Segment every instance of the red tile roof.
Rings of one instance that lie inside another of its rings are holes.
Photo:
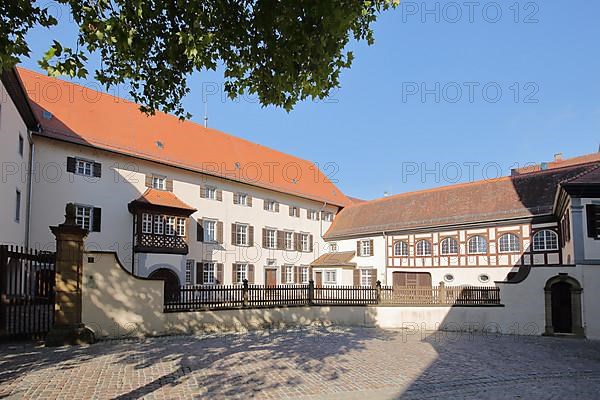
[[[148,188],[142,195],[130,204],[145,205],[150,205],[154,206],[172,208],[194,212],[196,209],[190,206],[181,200],[174,194],[172,192]]]
[[[559,160],[556,160],[544,163],[546,168],[547,169],[551,169],[564,167],[587,163],[592,162],[600,161],[600,152]],[[512,174],[520,174],[538,171],[542,171],[542,164],[535,164],[537,165],[528,166],[514,169]]]
[[[315,267],[322,267],[345,266],[356,266],[356,263],[351,262],[355,255],[355,251],[349,251],[345,252],[337,252],[327,253],[322,255],[310,264]]]
[[[557,188],[560,183],[567,179],[577,177],[582,173],[588,171],[597,164],[584,164],[512,176],[461,184],[414,192],[406,193],[351,205],[343,209],[337,216],[325,236],[331,238],[367,234],[375,234],[389,231],[481,222],[505,219],[528,217],[552,213]]]
[[[26,69],[18,68],[18,72],[27,92],[33,109],[43,129],[43,136],[91,146],[132,156],[222,177],[306,198],[341,206],[351,203],[346,197],[313,163],[189,121],[181,121],[176,117],[158,111],[155,116],[147,116],[139,111],[139,106],[132,102],[71,83],[46,76]]]

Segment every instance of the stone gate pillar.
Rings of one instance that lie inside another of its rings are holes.
[[[82,273],[84,250],[84,240],[87,235],[87,230],[75,225],[75,204],[69,203],[66,208],[65,222],[57,226],[49,227],[56,238],[56,267],[55,290],[55,305],[54,324],[46,339],[46,346],[57,346],[69,344],[93,343],[93,333],[82,324]]]

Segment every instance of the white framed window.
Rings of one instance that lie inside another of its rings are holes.
[[[212,220],[203,220],[204,230],[204,242],[216,242],[216,221]]]
[[[468,239],[468,253],[471,254],[485,254],[487,251],[487,242],[485,238],[481,236],[474,236]]]
[[[394,245],[394,256],[408,256],[408,245],[406,241],[397,241]]]
[[[315,210],[309,210],[311,209],[307,210],[307,215],[308,219],[313,220],[318,220],[318,212]]]
[[[236,224],[236,239],[237,245],[244,246],[248,245],[248,225],[244,224]]]
[[[88,176],[93,176],[93,162],[86,160],[77,158],[76,160],[75,173],[79,175]]]
[[[265,236],[266,242],[266,247],[269,248],[275,248],[277,243],[277,231],[273,229],[267,229],[266,232],[266,238]]]
[[[248,195],[244,193],[238,193],[238,204],[244,206],[248,206]]]
[[[309,282],[309,267],[307,266],[301,266],[300,269],[300,282],[303,284],[308,284]]]
[[[165,234],[170,236],[174,236],[175,234],[175,228],[176,218],[173,216],[166,216],[165,218],[166,222],[165,227]]]
[[[329,243],[329,244],[328,248],[330,253],[333,253],[338,251],[338,244],[334,242],[335,243]]]
[[[333,213],[328,211],[323,211],[322,216],[323,221],[330,222],[334,221],[333,220]]]
[[[294,249],[294,245],[293,240],[294,236],[293,232],[286,231],[284,234],[285,236],[285,249],[288,250],[292,250]]]
[[[15,206],[15,222],[19,223],[20,222],[21,214],[21,191],[17,189],[16,191]]]
[[[558,235],[552,230],[545,229],[535,233],[533,237],[533,251],[543,251],[558,250]]]
[[[206,186],[204,190],[205,190],[205,198],[213,200],[216,200],[217,198],[217,188],[213,186]]]
[[[76,224],[80,227],[84,229],[91,230],[92,224],[93,207],[80,205],[76,205]]]
[[[186,219],[184,218],[177,218],[177,236],[184,237],[185,235],[185,231]]]
[[[299,217],[300,215],[300,211],[299,207],[290,205],[289,208],[289,216],[295,217]]]
[[[247,277],[248,265],[244,263],[239,263],[241,264],[236,264],[236,280],[238,284],[242,284],[245,279],[247,279]]]
[[[430,242],[426,240],[421,240],[416,243],[416,255],[419,256],[428,256],[432,254],[432,247],[431,242]]]
[[[162,176],[152,176],[152,188],[159,190],[166,190],[166,177]]]
[[[294,266],[292,265],[287,265],[285,266],[284,267],[284,273],[283,282],[287,284],[291,284],[294,283]]]
[[[160,215],[154,215],[154,234],[161,235],[164,233],[164,216]]]
[[[216,266],[214,262],[207,262],[203,264],[203,282],[204,284],[213,285],[215,284],[215,274]]]
[[[325,270],[323,276],[324,274],[324,284],[329,285],[336,285],[337,283],[337,271],[335,270]]]
[[[361,257],[362,256],[371,256],[372,254],[371,241],[369,240],[362,240],[360,244]]]
[[[499,247],[499,252],[516,252],[520,251],[520,240],[518,236],[512,233],[508,233],[501,236],[498,241]]]
[[[368,287],[372,286],[372,270],[370,269],[360,269],[360,285],[363,286],[368,286]]]
[[[449,237],[444,239],[441,242],[441,254],[444,255],[454,255],[458,254],[458,241],[453,238]]]
[[[193,281],[192,277],[194,265],[195,265],[195,261],[191,259],[187,259],[186,261],[185,270],[185,284],[187,285],[191,285]]]
[[[142,216],[142,233],[147,234],[151,234],[152,232],[152,223],[153,217],[152,215],[147,213],[143,213]]]
[[[303,233],[299,236],[301,236],[301,248],[303,252],[307,252],[310,251],[309,236],[309,234]]]
[[[276,201],[272,200],[264,200],[265,202],[264,208],[266,211],[275,212],[278,210],[277,203]]]

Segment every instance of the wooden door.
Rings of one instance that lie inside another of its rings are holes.
[[[432,287],[432,279],[430,273],[402,272],[393,272],[393,286],[404,286],[427,287]]]
[[[275,286],[277,283],[277,270],[275,269],[266,269],[265,272],[265,282],[267,286]]]
[[[322,272],[315,272],[315,287],[322,287]]]
[[[560,333],[572,333],[571,289],[570,283],[564,282],[559,282],[552,285],[551,290],[552,323],[555,332]]]

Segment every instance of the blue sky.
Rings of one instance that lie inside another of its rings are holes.
[[[192,92],[184,104],[200,124],[204,113],[203,97],[208,99],[209,126],[327,166],[327,171],[346,194],[367,199],[442,185],[509,174],[511,167],[552,159],[554,153],[561,152],[567,157],[596,152],[600,143],[600,54],[598,46],[600,2],[578,1],[565,2],[548,0],[543,2],[470,2],[428,2],[426,10],[422,2],[405,2],[396,10],[382,14],[374,26],[376,43],[372,46],[353,43],[351,47],[355,54],[354,66],[342,75],[341,88],[326,101],[300,103],[291,113],[270,107],[264,109],[251,97],[229,102],[222,93],[211,94],[224,83],[220,71],[195,74],[191,81]],[[21,64],[38,71],[37,61],[55,38],[67,45],[74,42],[74,28],[64,10],[53,6],[53,14],[59,17],[60,25],[52,30],[36,29],[29,34],[32,57]]]

